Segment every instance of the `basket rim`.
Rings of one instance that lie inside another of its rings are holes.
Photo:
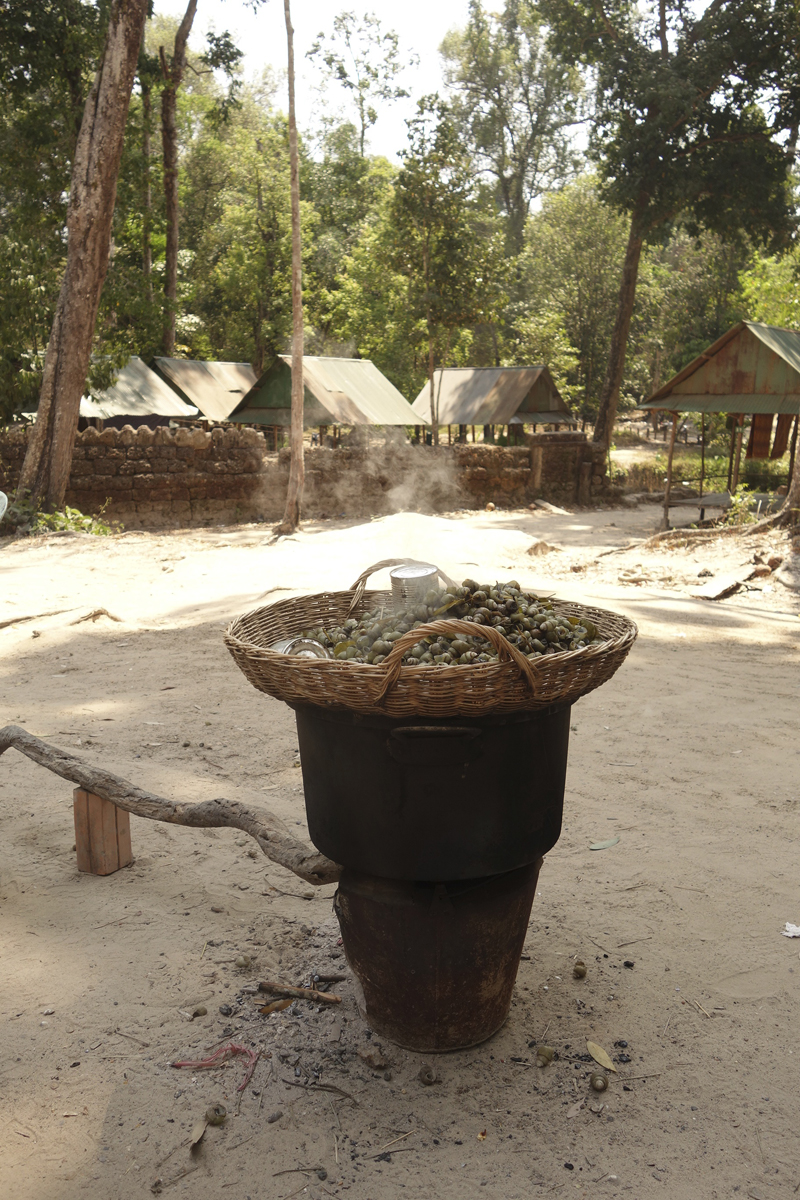
[[[286,669],[338,674],[343,671],[359,674],[367,672],[372,680],[384,673],[383,665],[317,658],[299,659],[274,650],[270,647],[238,636],[237,628],[248,619],[279,608],[289,611],[292,605],[306,601],[350,600],[354,593],[349,590],[300,595],[253,608],[233,619],[225,630],[224,640],[228,648],[252,658],[285,663]],[[545,654],[531,661],[537,671],[550,673],[552,669],[602,657],[630,646],[638,636],[638,625],[625,615],[609,610],[552,597],[553,604],[594,617],[610,618],[625,625],[623,631],[598,643],[578,649]],[[511,668],[517,676],[520,671],[513,662],[498,659],[488,663],[471,664],[401,665],[398,678],[408,679],[430,678],[446,674],[465,678],[474,673],[483,674]],[[391,599],[391,592],[370,590],[363,593],[360,607],[363,612],[372,599]]]

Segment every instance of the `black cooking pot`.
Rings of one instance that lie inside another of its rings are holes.
[[[295,706],[310,839],[321,852],[348,868],[384,878],[439,882],[475,878],[507,872],[537,860],[551,849],[560,835],[568,747],[570,707],[473,718],[390,718],[311,706]]]

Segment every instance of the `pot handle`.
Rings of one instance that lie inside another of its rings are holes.
[[[384,559],[366,569],[353,584],[350,589],[354,594],[348,609],[347,616],[351,615],[362,599],[365,591],[367,581],[371,575],[381,569],[404,565],[422,565],[419,560],[408,558]],[[439,578],[449,587],[458,586],[443,571],[437,568]]]
[[[427,623],[409,631],[394,642],[391,650],[382,664],[378,664],[378,669],[383,673],[383,678],[373,699],[374,703],[383,700],[398,678],[402,664],[403,653],[410,647],[418,643],[424,637],[442,634],[453,636],[458,634],[483,637],[496,647],[500,655],[513,661],[533,693],[536,694],[539,673],[534,663],[493,626],[485,626],[461,619],[446,619]]]

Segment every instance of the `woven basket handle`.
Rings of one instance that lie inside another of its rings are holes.
[[[384,559],[366,569],[351,586],[354,595],[348,609],[347,616],[351,615],[362,599],[365,591],[367,581],[371,575],[381,569],[404,565],[422,565],[419,560],[408,558]],[[439,578],[449,587],[458,586],[444,572],[437,568]]]
[[[396,640],[383,663],[378,665],[384,677],[372,701],[380,702],[398,679],[404,652],[427,636],[445,634],[452,636],[458,634],[481,637],[493,644],[501,655],[514,661],[535,696],[538,682],[538,673],[534,663],[493,626],[478,625],[474,622],[457,619],[431,621],[408,632]]]

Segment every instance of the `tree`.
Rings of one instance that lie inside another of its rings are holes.
[[[174,353],[175,341],[178,276],[179,220],[177,98],[187,66],[187,46],[197,7],[197,0],[190,0],[175,34],[172,55],[168,58],[163,45],[159,46],[159,57],[163,82],[161,97],[161,119],[166,228],[166,250],[164,288],[165,304],[162,351],[168,357]],[[208,73],[219,68],[223,69],[231,82],[227,96],[215,112],[216,120],[225,120],[236,100],[237,81],[236,72],[242,53],[232,43],[228,32],[219,35],[207,34],[209,49],[201,58]]]
[[[394,239],[391,256],[393,268],[408,279],[408,305],[411,316],[424,323],[431,397],[431,415],[434,443],[438,445],[438,422],[433,383],[437,352],[441,361],[446,361],[454,335],[463,326],[493,321],[503,299],[504,265],[502,238],[496,221],[477,205],[469,158],[449,108],[436,95],[419,100],[417,116],[408,121],[409,148],[402,153],[403,165],[397,178],[389,211]]]
[[[14,412],[36,410],[45,353],[65,266],[65,229],[71,165],[85,101],[102,48],[105,30],[98,4],[70,0],[33,6],[26,0],[3,0],[0,22],[0,175],[0,309],[0,420],[9,419]]]
[[[360,23],[353,12],[344,12],[334,18],[332,35],[327,37],[322,31],[306,56],[310,58],[321,58],[329,77],[337,82],[351,94],[358,116],[360,157],[364,157],[367,130],[376,122],[378,114],[373,102],[388,102],[407,97],[409,93],[395,82],[397,77],[406,67],[416,65],[418,60],[415,54],[405,55],[405,61],[400,61],[398,34],[392,31],[383,32],[380,21],[374,14],[366,14]]]
[[[630,225],[610,349],[594,437],[596,442],[609,446],[618,402],[643,246],[663,239],[674,222],[683,223],[691,235],[704,228],[725,238],[743,235],[775,247],[787,238],[794,222],[787,183],[791,159],[780,140],[800,123],[800,90],[796,52],[800,20],[794,0],[711,0],[702,12],[680,0],[658,0],[657,7],[644,8],[630,0],[541,0],[541,9],[552,28],[552,42],[569,61],[591,65],[596,77],[596,119],[590,150],[601,172],[604,199],[628,216]]]
[[[162,351],[166,357],[174,353],[179,235],[178,179],[178,144],[176,120],[177,95],[186,67],[186,54],[188,39],[196,12],[197,0],[190,0],[175,36],[172,54],[169,61],[163,45],[158,47],[163,83],[161,98],[161,120],[166,229],[166,253],[164,287],[165,304]]]
[[[507,0],[501,13],[488,13],[480,0],[470,0],[468,23],[464,29],[451,31],[441,44],[446,82],[454,95],[453,114],[461,124],[480,173],[490,180],[496,203],[508,220],[508,245],[514,254],[522,249],[525,222],[533,199],[561,185],[576,170],[572,135],[577,120],[582,88],[581,74],[551,51],[535,0]]]
[[[550,345],[558,355],[559,386],[565,385],[583,420],[592,419],[596,414],[612,325],[616,282],[625,252],[625,220],[601,202],[595,178],[587,174],[561,190],[545,197],[540,210],[527,223],[524,248],[518,262],[518,300],[506,317],[511,327],[508,336],[518,362],[529,361],[535,347],[553,369],[547,350]],[[566,362],[571,350],[574,359],[571,366]]]
[[[136,62],[147,10],[147,0],[112,0],[102,59],[86,103],[74,155],[67,221],[67,258],[65,271],[46,356],[37,415],[20,476],[19,491],[52,508],[63,504],[68,481],[80,403],[86,380],[99,302],[108,264],[110,233],[115,201],[117,177]]]
[[[295,87],[293,33],[290,11],[290,0],[283,0],[287,35],[290,166],[292,244],[292,305],[293,325],[291,379],[291,421],[290,438],[291,458],[285,510],[282,521],[276,528],[276,534],[286,534],[293,532],[299,524],[304,483],[304,452],[303,448],[304,418],[302,261],[300,209],[299,159],[295,107]]]
[[[193,153],[213,153],[220,186],[212,210],[213,215],[199,227],[199,241],[192,240],[192,260],[187,272],[189,281],[184,303],[201,322],[212,355],[250,361],[259,376],[288,345],[292,328],[292,232],[288,132],[284,117],[261,115],[257,121],[225,127],[224,136],[210,146],[214,133],[206,133]],[[304,266],[313,253],[317,215],[306,200],[300,208]],[[185,172],[183,202],[186,209],[193,206],[194,161],[189,155]]]
[[[343,348],[336,335],[338,294],[345,277],[345,263],[357,244],[366,222],[374,217],[390,189],[396,170],[384,157],[363,156],[359,150],[358,131],[352,123],[346,122],[326,130],[315,157],[301,146],[301,194],[317,215],[313,243],[309,243],[310,254],[303,257],[307,275],[305,312],[307,317],[306,336],[316,354],[342,354]]]

